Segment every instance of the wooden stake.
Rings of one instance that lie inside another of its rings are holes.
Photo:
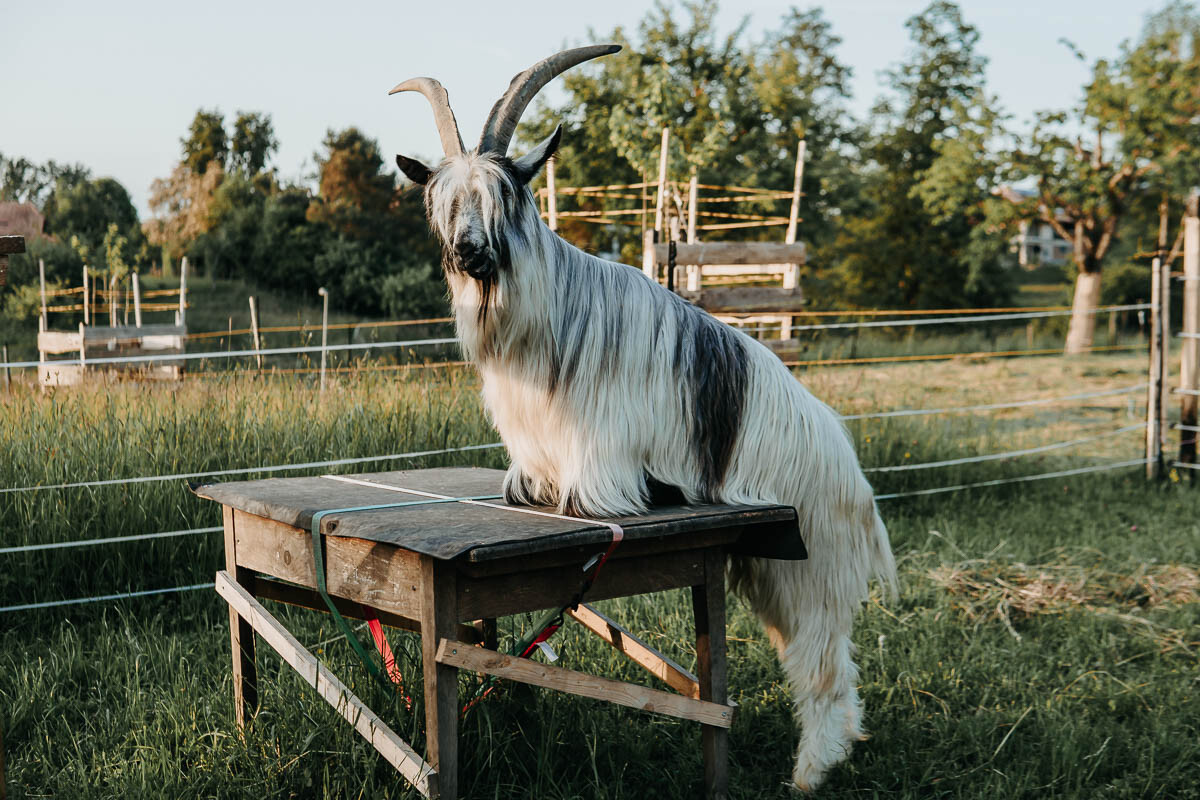
[[[83,325],[90,324],[90,307],[91,301],[90,296],[88,270],[86,263],[83,268],[83,310],[84,314]]]
[[[695,243],[696,239],[696,221],[698,201],[698,195],[697,172],[693,169],[689,184],[688,216],[687,233],[687,243]]]
[[[788,225],[784,242],[790,244],[796,241],[798,221],[798,212],[801,196],[801,190],[806,150],[806,140],[800,139],[797,148],[797,158],[794,173],[794,180]]]
[[[8,367],[9,357],[9,353],[7,344],[4,344],[0,349],[0,356],[5,364],[4,376],[5,378],[5,387],[6,391],[11,390],[11,379],[10,368]]]
[[[654,230],[661,233],[663,229],[663,214],[666,197],[666,189],[668,161],[668,148],[670,131],[669,127],[664,127],[662,131],[659,171]]]
[[[141,299],[139,277],[138,272],[133,272],[132,277],[133,301],[134,305],[135,327],[142,328],[142,322]]]
[[[657,231],[653,230],[646,230],[643,234],[643,273],[652,280],[657,282],[657,263],[655,254],[657,235]]]
[[[549,228],[553,231],[557,232],[557,203],[555,159],[551,158],[547,163],[547,188],[548,222]]]
[[[1189,200],[1187,212],[1184,222],[1183,284],[1184,297],[1182,327],[1184,332],[1194,335],[1200,334],[1200,194],[1193,194]],[[1182,339],[1181,352],[1181,425],[1197,427],[1200,384],[1200,340],[1191,337]],[[1179,460],[1183,463],[1192,464],[1196,463],[1198,433],[1194,431],[1182,430]]]
[[[326,288],[322,287],[317,291],[323,300],[322,327],[321,352],[320,373],[320,391],[324,393],[326,386],[327,343],[328,325],[328,310],[329,294]]]
[[[181,260],[179,305],[178,320],[177,324],[182,325],[186,324],[186,304],[187,284],[188,260],[186,256]]]
[[[1146,459],[1146,478],[1154,479],[1162,476],[1161,426],[1162,422],[1161,412],[1163,379],[1162,341],[1163,336],[1161,306],[1162,298],[1160,259],[1155,258],[1152,264],[1151,283],[1150,348],[1147,404]]]
[[[256,363],[257,369],[261,372],[263,365],[263,358],[260,352],[261,346],[259,331],[256,296],[250,295],[249,302],[251,318],[251,328],[253,344],[253,348],[256,352]]]
[[[48,326],[46,289],[45,276],[44,260],[39,259],[39,277],[40,289],[41,311],[41,326],[44,331]]]

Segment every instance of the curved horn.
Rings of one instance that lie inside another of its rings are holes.
[[[499,101],[494,105],[484,126],[479,145],[479,152],[493,152],[504,156],[522,114],[537,92],[555,77],[570,68],[588,60],[618,52],[622,49],[620,45],[609,44],[581,47],[561,52],[539,62],[513,78],[508,89]]]
[[[406,91],[417,91],[424,95],[429,101],[433,109],[435,120],[444,152],[447,157],[464,155],[465,149],[454,115],[449,103],[448,94],[439,81],[426,77],[418,77],[406,81],[393,88],[388,95]]]

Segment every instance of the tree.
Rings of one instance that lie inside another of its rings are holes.
[[[804,234],[817,254],[832,237],[831,221],[853,198],[853,177],[847,165],[847,146],[856,139],[844,108],[850,70],[838,63],[834,51],[839,42],[818,10],[787,13],[776,28],[759,41],[748,41],[742,25],[724,37],[716,31],[716,0],[686,3],[679,9],[658,1],[630,36],[620,27],[603,39],[624,45],[621,53],[567,72],[562,79],[568,99],[558,108],[543,99],[518,130],[525,145],[546,137],[560,121],[565,127],[557,162],[561,183],[579,185],[627,183],[656,178],[662,126],[672,127],[669,173],[674,179],[686,179],[694,168],[702,183],[791,188],[797,138],[806,137],[810,158],[805,176]],[[636,231],[586,226],[566,218],[559,223],[566,237],[591,249],[606,247],[614,235],[623,241],[625,259],[634,259],[641,243]],[[739,231],[733,235],[779,237],[779,231]],[[778,214],[779,206],[765,206],[759,210]]]
[[[979,32],[964,20],[956,4],[937,0],[906,23],[914,46],[907,59],[888,74],[893,94],[881,99],[874,108],[875,132],[864,145],[863,199],[868,207],[842,221],[834,251],[839,260],[835,284],[830,287],[845,304],[872,307],[958,307],[1007,301],[1012,286],[1002,263],[1003,223],[988,192],[998,173],[986,154],[992,141],[1001,134],[1000,115],[983,86],[985,59],[976,52]]]
[[[1072,257],[1076,270],[1073,311],[1065,349],[1067,353],[1082,353],[1091,347],[1104,267],[1118,238],[1119,227],[1134,205],[1147,200],[1162,204],[1171,194],[1181,198],[1200,173],[1200,57],[1196,45],[1200,23],[1187,5],[1175,4],[1150,19],[1140,42],[1124,45],[1118,59],[1096,61],[1082,103],[1073,113],[1043,113],[1013,156],[1019,176],[1034,179],[1037,195],[1028,199],[1010,195],[1021,215],[1045,222],[1072,245]]]
[[[72,235],[76,236],[94,251],[99,250],[112,224],[136,249],[143,239],[137,212],[126,189],[113,178],[102,178],[71,183],[71,177],[59,177],[44,206],[46,232],[65,240]]]
[[[314,155],[319,171],[319,202],[309,208],[309,219],[326,224],[340,231],[359,235],[368,233],[382,223],[395,190],[395,178],[393,173],[383,171],[384,162],[379,151],[378,144],[353,126],[341,131],[328,130],[323,143],[324,151]]]
[[[230,172],[236,171],[247,177],[256,176],[263,171],[268,160],[278,148],[278,142],[275,137],[272,123],[269,115],[264,113],[239,111],[230,138]]]
[[[182,139],[183,155],[182,163],[194,174],[203,176],[212,163],[218,164],[224,169],[229,153],[229,143],[224,129],[223,115],[217,110],[207,111],[200,109],[196,113],[191,124],[188,136]]]

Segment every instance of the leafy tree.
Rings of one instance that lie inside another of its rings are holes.
[[[1118,59],[1096,61],[1081,104],[1073,114],[1043,112],[1014,155],[1018,175],[1034,179],[1038,192],[1030,199],[1011,196],[1022,216],[1042,220],[1073,245],[1072,258],[1076,270],[1073,312],[1066,345],[1067,353],[1082,352],[1092,346],[1096,314],[1092,313],[1102,298],[1102,272],[1117,243],[1123,220],[1140,205],[1142,218],[1148,216],[1146,205],[1158,205],[1171,195],[1180,198],[1200,180],[1200,74],[1199,21],[1190,6],[1176,3],[1150,19],[1140,42],[1124,45]]]
[[[31,202],[38,206],[48,183],[45,171],[24,157],[9,159],[0,154],[0,202]]]
[[[268,160],[278,148],[278,142],[275,136],[273,126],[269,115],[264,113],[239,111],[230,138],[230,172],[236,171],[245,176],[254,177],[263,171]]]
[[[144,241],[136,209],[126,189],[117,180],[110,178],[72,181],[76,175],[70,174],[59,177],[44,206],[46,232],[62,239],[75,236],[94,252],[99,252],[110,229],[113,225],[136,253]]]
[[[217,110],[207,111],[202,109],[197,111],[191,124],[188,136],[182,139],[183,155],[182,163],[195,175],[203,175],[215,163],[224,168],[229,154],[229,142],[224,127],[223,115]]]
[[[684,181],[695,168],[701,183],[791,187],[797,139],[805,137],[810,155],[805,177],[804,234],[817,254],[832,237],[831,220],[854,200],[853,177],[847,165],[847,149],[856,138],[842,103],[848,95],[849,70],[837,61],[834,51],[839,41],[818,10],[787,13],[776,29],[759,41],[748,41],[742,25],[724,37],[716,32],[716,0],[703,0],[676,7],[656,2],[632,36],[619,28],[602,39],[623,44],[622,52],[566,73],[562,79],[568,98],[560,108],[541,102],[518,130],[525,144],[542,139],[561,121],[565,132],[557,163],[561,183],[572,185],[627,183],[656,178],[662,126],[671,126],[670,176]],[[605,229],[565,219],[559,222],[564,236],[591,249],[606,247],[614,234],[622,241],[625,260],[635,259],[641,244],[636,228]],[[734,236],[779,238],[779,230],[739,231]]]
[[[328,130],[323,143],[325,151],[314,154],[319,170],[319,200],[309,208],[309,220],[325,224],[341,232],[356,235],[366,235],[385,225],[385,217],[395,189],[395,175],[383,170],[384,163],[376,142],[354,127],[339,131]]]
[[[842,302],[869,307],[950,307],[1007,302],[1012,283],[1003,266],[1003,206],[989,199],[989,189],[1000,176],[999,165],[987,155],[990,145],[1002,133],[995,100],[986,95],[983,84],[984,58],[976,52],[979,32],[964,20],[956,4],[937,0],[906,23],[914,46],[907,59],[888,74],[893,94],[880,100],[873,111],[877,129],[864,146],[863,211],[843,220],[834,249],[839,258],[835,290]]]

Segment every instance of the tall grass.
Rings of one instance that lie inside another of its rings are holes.
[[[1197,689],[1200,607],[1186,592],[1152,597],[1110,584],[1112,575],[1193,576],[1200,558],[1200,526],[1194,492],[1182,483],[1149,488],[1136,470],[883,503],[904,585],[897,603],[870,602],[856,633],[871,740],[832,775],[823,797],[1189,797],[1200,782],[1200,715],[1187,700]],[[401,779],[267,649],[259,650],[262,708],[243,739],[236,734],[231,715],[227,614],[213,592],[202,592],[0,615],[0,715],[12,797],[413,797]],[[340,376],[322,398],[310,382],[244,375],[166,387],[118,384],[47,393],[14,391],[0,411],[0,487],[292,463],[494,442],[470,372]],[[462,722],[463,780],[467,797],[627,798],[696,796],[701,776],[699,736],[695,726],[569,696],[509,686]],[[1127,386],[1142,380],[1141,357],[1096,357],[1080,360],[1039,359],[810,371],[803,380],[844,413],[965,405]],[[867,468],[1003,451],[1109,430],[1141,417],[1139,394],[997,412],[858,420],[849,425]],[[0,606],[207,581],[222,563],[219,533],[119,545],[0,556]],[[0,547],[219,525],[219,508],[171,482],[0,495]],[[731,695],[740,705],[731,740],[733,797],[783,797],[795,739],[787,691],[769,645],[747,608],[730,598]],[[416,703],[412,711],[368,681],[326,616],[271,605],[295,634],[340,673],[418,749],[423,747],[419,640],[410,634],[390,634]],[[1140,432],[1026,459],[871,475],[878,492],[896,492],[1046,471],[1139,454]],[[675,592],[602,604],[608,612],[685,664],[692,664],[690,599]],[[554,640],[566,666],[624,679],[651,681],[597,640],[568,625]],[[1003,605],[996,598],[1042,585],[1066,568],[1099,586],[1084,602]],[[353,468],[357,471],[458,464],[502,466],[502,451],[478,451]],[[516,616],[500,623],[505,639],[518,635],[529,620]]]

